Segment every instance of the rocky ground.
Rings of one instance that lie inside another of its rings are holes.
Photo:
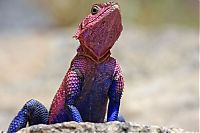
[[[138,27],[131,27],[125,26],[123,33],[119,40],[112,50],[113,56],[118,59],[125,77],[125,87],[124,94],[122,98],[121,108],[121,112],[128,122],[134,122],[146,125],[156,125],[170,127],[179,127],[191,131],[199,131],[198,115],[199,105],[198,79],[199,69],[198,59],[199,55],[198,46],[198,30],[195,30],[181,27],[169,26],[160,29],[148,30]],[[29,31],[25,32],[0,33],[0,109],[0,130],[6,131],[9,123],[26,101],[33,98],[39,100],[48,108],[69,66],[71,60],[75,54],[79,42],[72,39],[73,34],[76,28],[69,29],[55,29],[47,31],[41,31],[33,32]]]
[[[84,123],[68,122],[64,122],[66,123],[62,123],[51,125],[40,125],[34,126],[20,130],[18,133],[60,133],[184,133],[184,131],[183,129],[173,128],[167,128],[155,126],[146,126],[133,123],[123,123],[117,122],[99,123],[90,123],[88,122]]]

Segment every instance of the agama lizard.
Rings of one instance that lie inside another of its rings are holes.
[[[80,44],[79,48],[77,50],[77,54],[72,61],[69,69],[66,74],[62,83],[54,98],[49,111],[39,102],[33,99],[27,102],[12,121],[9,127],[8,132],[10,133],[15,132],[22,128],[26,126],[27,122],[29,125],[42,124],[48,124],[59,123],[68,121],[85,122],[104,122],[107,107],[107,121],[113,121],[118,120],[120,101],[122,94],[124,86],[124,82],[121,70],[119,65],[116,60],[110,56],[111,54],[110,50],[119,37],[121,33],[122,29],[122,25],[120,12],[119,5],[114,2],[109,2],[101,4],[94,4],[91,9],[91,13],[80,23],[76,33],[74,37],[79,40]],[[108,107],[107,105],[109,99]]]

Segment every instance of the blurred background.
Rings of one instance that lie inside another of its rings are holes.
[[[199,0],[118,0],[121,6],[124,29],[118,41],[112,50],[112,54],[120,62],[125,79],[125,87],[124,94],[122,98],[121,111],[127,121],[135,122],[141,124],[166,126],[167,127],[179,127],[191,131],[199,131],[199,43]],[[90,12],[91,5],[95,3],[106,2],[102,0],[89,0],[85,1],[75,0],[14,0],[0,0],[0,130],[6,131],[11,120],[26,101],[33,98],[39,100],[49,109],[52,100],[56,92],[59,87],[72,59],[76,53],[76,49],[79,45],[78,41],[72,38],[80,21]]]

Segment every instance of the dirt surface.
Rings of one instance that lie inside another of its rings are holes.
[[[121,114],[123,114],[127,121],[136,122],[141,124],[154,125],[183,128],[190,131],[199,131],[198,115],[199,105],[198,79],[199,69],[198,59],[199,55],[198,46],[198,30],[187,29],[179,27],[166,27],[162,29],[153,30],[146,30],[141,27],[131,27],[125,26],[123,33],[119,40],[112,50],[113,55],[120,62],[125,78],[125,87],[124,94],[122,98],[121,109]],[[76,53],[76,49],[79,42],[72,38],[74,32],[76,28],[71,29],[54,29],[49,31],[0,33],[0,121],[0,130],[6,131],[9,123],[26,101],[33,98],[39,100],[48,108],[69,66],[71,60]]]

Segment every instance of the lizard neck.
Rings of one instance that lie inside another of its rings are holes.
[[[98,64],[103,62],[107,60],[110,56],[111,54],[110,50],[107,51],[102,57],[98,57],[93,54],[90,50],[83,45],[80,44],[80,45],[77,50],[77,54],[80,55],[85,56],[89,58],[94,61],[94,62]]]

